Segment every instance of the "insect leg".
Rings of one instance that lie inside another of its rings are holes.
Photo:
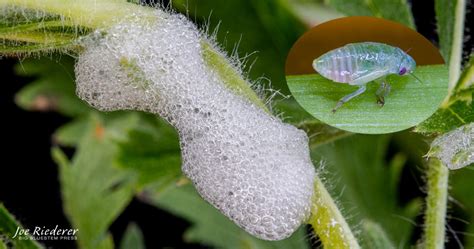
[[[345,96],[339,100],[337,104],[332,110],[333,113],[335,113],[338,108],[342,106],[342,105],[350,100],[355,97],[365,92],[366,90],[366,85],[361,85],[360,84],[359,89],[352,93]]]
[[[382,82],[379,88],[376,92],[377,100],[377,102],[381,107],[384,106],[385,101],[385,97],[390,93],[391,87],[387,80],[385,79],[386,78],[382,79]]]

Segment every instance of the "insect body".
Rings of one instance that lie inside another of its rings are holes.
[[[366,83],[379,79],[383,79],[381,86],[377,92],[378,103],[383,106],[384,102],[384,98],[390,91],[390,85],[384,80],[385,76],[392,74],[405,75],[413,72],[416,66],[415,60],[400,48],[381,43],[371,42],[363,42],[359,43],[352,43],[330,51],[324,54],[313,61],[313,68],[325,78],[341,83],[347,83],[350,85],[359,86],[358,90],[340,99],[333,110],[333,113],[346,102],[366,91]]]

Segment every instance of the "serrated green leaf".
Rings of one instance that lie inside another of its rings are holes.
[[[391,165],[386,165],[385,160],[390,136],[355,135],[337,141],[332,144],[321,146],[312,151],[313,160],[321,160],[325,162],[324,167],[326,178],[325,182],[333,196],[337,196],[342,210],[350,210],[351,219],[347,221],[353,226],[358,226],[360,220],[365,219],[376,221],[386,233],[389,239],[396,242],[398,246],[407,245],[414,227],[408,220],[412,220],[419,212],[421,208],[421,200],[415,199],[402,206],[398,201],[398,181],[405,159],[397,157],[393,158]]]
[[[136,185],[140,189],[147,185],[152,184],[155,189],[161,188],[165,188],[172,183],[178,180],[181,176],[181,157],[178,137],[175,130],[168,124],[167,125],[164,121],[153,116],[145,116],[140,121],[140,126],[128,133],[128,138],[125,142],[119,143],[119,154],[117,161],[120,168],[137,175],[138,177]]]
[[[410,7],[406,0],[397,0],[399,1],[391,0],[329,0],[326,2],[337,10],[349,16],[373,16],[390,20],[398,22],[412,28],[415,28],[414,22]]]
[[[468,123],[474,122],[474,102],[472,102],[472,97],[474,93],[470,91],[471,101],[466,101],[461,98],[452,102],[449,106],[441,108],[434,113],[431,117],[417,126],[416,125],[415,131],[424,134],[442,134],[448,132]]]
[[[54,143],[62,146],[75,147],[79,142],[83,136],[86,131],[88,124],[88,120],[84,119],[78,118],[69,123],[66,124],[60,127],[55,131],[53,135],[53,139]]]
[[[334,127],[357,133],[377,134],[395,132],[413,127],[429,117],[436,111],[447,94],[448,73],[444,65],[419,66],[415,73],[422,83],[410,76],[403,77],[391,75],[386,78],[393,88],[390,93],[385,99],[385,105],[381,107],[377,105],[375,93],[380,85],[373,82],[367,84],[367,91],[346,103],[334,113],[331,112],[340,98],[355,91],[358,87],[345,84],[335,83],[317,74],[287,76],[288,85],[293,95],[301,106],[316,118]]]
[[[6,246],[3,242],[7,243],[8,240],[14,248],[29,249],[40,249],[44,247],[32,239],[26,239],[13,238],[15,235],[18,228],[24,229],[15,219],[8,211],[2,203],[0,203],[0,236],[0,248],[6,248]]]
[[[41,58],[40,60],[26,59],[16,66],[16,71],[18,75],[38,78],[19,91],[16,95],[16,103],[21,107],[27,110],[44,111],[56,111],[68,116],[75,116],[87,114],[92,109],[79,99],[75,94],[75,88],[73,67],[74,63],[73,59],[69,57],[64,57],[57,61],[46,58]]]
[[[299,230],[289,238],[281,241],[266,241],[258,239],[242,230],[226,217],[208,203],[201,198],[192,185],[188,184],[183,186],[175,186],[164,192],[158,194],[152,193],[145,198],[153,204],[175,215],[186,219],[193,224],[184,234],[184,239],[189,242],[194,242],[201,243],[219,248],[247,248],[251,249],[278,248],[284,249],[289,248],[301,249],[308,248],[308,244],[305,237],[305,233],[303,228]]]
[[[126,132],[137,123],[137,116],[124,114],[119,118],[105,121],[96,115],[91,116],[83,136],[78,144],[76,153],[70,162],[58,147],[52,150],[53,157],[59,166],[60,183],[64,210],[73,227],[78,229],[78,243],[81,248],[113,248],[113,240],[107,234],[108,227],[130,201],[133,195],[133,186],[129,175],[114,167],[114,161],[117,155],[117,148],[115,141],[122,139],[121,134]]]
[[[123,249],[145,249],[144,241],[143,240],[143,235],[139,227],[134,223],[130,223],[127,228],[121,241],[120,248]]]
[[[365,246],[364,248],[373,249],[394,249],[396,248],[390,240],[381,226],[374,222],[369,220],[364,220],[362,223],[362,241]]]

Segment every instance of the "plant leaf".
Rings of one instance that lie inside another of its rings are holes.
[[[134,223],[130,223],[127,228],[121,241],[120,248],[123,249],[145,249],[144,241],[143,239],[143,235],[139,227]]]
[[[438,32],[440,48],[441,53],[447,62],[451,61],[450,60],[450,56],[452,47],[454,31],[455,20],[454,15],[455,17],[455,10],[458,0],[435,0],[435,8],[437,23]]]
[[[113,142],[120,138],[116,135],[125,132],[136,123],[137,119],[134,115],[121,115],[121,118],[113,119],[106,122],[94,114],[89,120],[87,128],[77,147],[77,151],[72,161],[68,160],[58,147],[52,150],[53,157],[58,164],[64,210],[73,227],[78,229],[79,247],[84,248],[109,248],[114,245],[111,237],[107,235],[108,226],[112,223],[130,201],[133,195],[133,190],[129,175],[113,167],[113,163],[117,152],[117,147]]]
[[[164,121],[153,116],[145,116],[140,119],[140,126],[128,132],[128,139],[124,142],[119,143],[119,152],[117,160],[118,166],[130,173],[138,175],[137,186],[139,189],[151,183],[155,189],[161,188],[165,188],[178,180],[181,176],[181,156],[178,138],[175,130],[168,124]]]
[[[86,118],[78,118],[60,127],[55,131],[53,135],[53,139],[54,143],[63,146],[76,147],[79,142],[86,132],[88,126],[89,120]]]
[[[64,1],[45,0],[41,1],[4,1],[0,3],[0,38],[7,38],[1,39],[0,48],[0,54],[15,55],[31,54],[33,52],[46,52],[58,50],[62,52],[73,49],[77,51],[81,48],[74,43],[79,37],[99,28],[106,28],[119,22],[132,13],[139,15],[144,19],[153,20],[157,19],[157,10],[130,3],[126,1],[106,0],[99,1],[93,0],[85,0],[72,2]],[[26,46],[20,42],[26,39],[32,41]]]
[[[463,38],[464,32],[464,25],[466,4],[464,0],[435,0],[435,8],[441,53],[449,66],[449,94],[451,95],[459,79],[461,70]]]
[[[461,75],[456,87],[456,90],[460,90],[467,89],[471,88],[474,84],[474,54],[471,54],[469,59]]]
[[[390,240],[381,226],[374,222],[369,220],[363,220],[362,223],[363,232],[362,235],[362,240],[366,248],[373,249],[377,249],[381,248],[388,249],[394,249],[396,248]]]
[[[464,91],[462,98],[455,94],[453,98],[454,100],[447,106],[441,108],[434,113],[431,117],[420,124],[416,126],[415,131],[424,134],[428,135],[433,134],[442,134],[448,132],[468,123],[474,122],[474,103],[472,100],[474,92],[474,88],[471,88]]]
[[[77,38],[90,32],[90,29],[78,27],[68,20],[63,18],[59,15],[50,14],[40,11],[29,9],[22,9],[6,5],[0,7],[0,11],[2,14],[0,21],[0,38],[2,42],[0,44],[0,54],[9,55],[17,55],[30,54],[33,52],[55,51],[61,49],[65,51],[77,48],[75,42]]]
[[[352,227],[359,225],[359,220],[366,219],[376,221],[385,232],[391,241],[397,241],[397,246],[407,245],[414,227],[408,220],[412,220],[419,212],[421,208],[421,200],[413,199],[404,205],[399,204],[397,194],[399,176],[406,159],[398,156],[394,157],[390,165],[384,164],[389,140],[389,136],[356,135],[322,146],[312,151],[313,159],[324,162],[325,184],[331,186],[329,190],[333,196],[339,196],[340,209],[349,210],[352,218],[348,220]]]
[[[18,228],[24,229],[15,219],[8,211],[2,203],[0,203],[0,236],[0,248],[7,248],[5,244],[11,244],[13,248],[30,249],[39,249],[44,247],[38,243],[34,240],[30,239],[25,239],[13,238]]]
[[[185,241],[201,243],[219,248],[249,248],[253,249],[274,248],[308,248],[308,243],[306,242],[304,229],[299,230],[289,238],[281,241],[264,241],[256,238],[241,229],[200,197],[191,185],[189,184],[182,186],[177,186],[170,188],[166,191],[158,194],[151,192],[146,198],[150,203],[175,215],[189,220],[192,224],[191,228],[186,231],[184,235]]]
[[[379,0],[330,0],[326,2],[334,8],[339,11],[349,16],[373,16],[383,18],[401,23],[405,25],[414,29],[415,27],[413,17],[411,13],[410,7],[406,0],[393,1]]]
[[[385,106],[381,108],[376,102],[375,93],[379,84],[368,83],[366,92],[346,103],[333,114],[331,111],[340,98],[355,91],[358,87],[335,83],[316,74],[306,75],[296,75],[287,77],[289,87],[294,96],[303,107],[316,118],[332,126],[352,132],[372,134],[388,133],[407,129],[418,124],[429,117],[435,112],[447,93],[447,68],[443,65],[419,66],[415,73],[421,80],[422,84],[410,76],[402,77],[391,75],[386,78],[392,84],[392,91],[386,98]]]
[[[69,57],[64,57],[57,61],[44,57],[38,60],[28,59],[23,61],[16,66],[16,73],[21,76],[34,77],[38,78],[20,90],[16,95],[15,99],[17,104],[24,109],[38,111],[56,111],[67,116],[75,116],[87,114],[92,109],[79,99],[75,94],[75,88],[73,67],[74,63],[73,59]]]

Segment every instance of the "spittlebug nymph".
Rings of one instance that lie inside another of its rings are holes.
[[[315,59],[312,65],[315,70],[324,77],[339,83],[347,83],[350,85],[359,86],[358,90],[340,99],[332,111],[334,112],[346,102],[359,95],[365,92],[367,83],[378,79],[382,79],[381,87],[376,91],[377,101],[382,107],[384,104],[384,99],[390,91],[390,86],[385,79],[386,76],[392,74],[404,75],[411,74],[415,69],[416,63],[413,58],[400,48],[381,43],[371,42],[361,42],[359,43],[351,43],[339,48],[330,51]]]

